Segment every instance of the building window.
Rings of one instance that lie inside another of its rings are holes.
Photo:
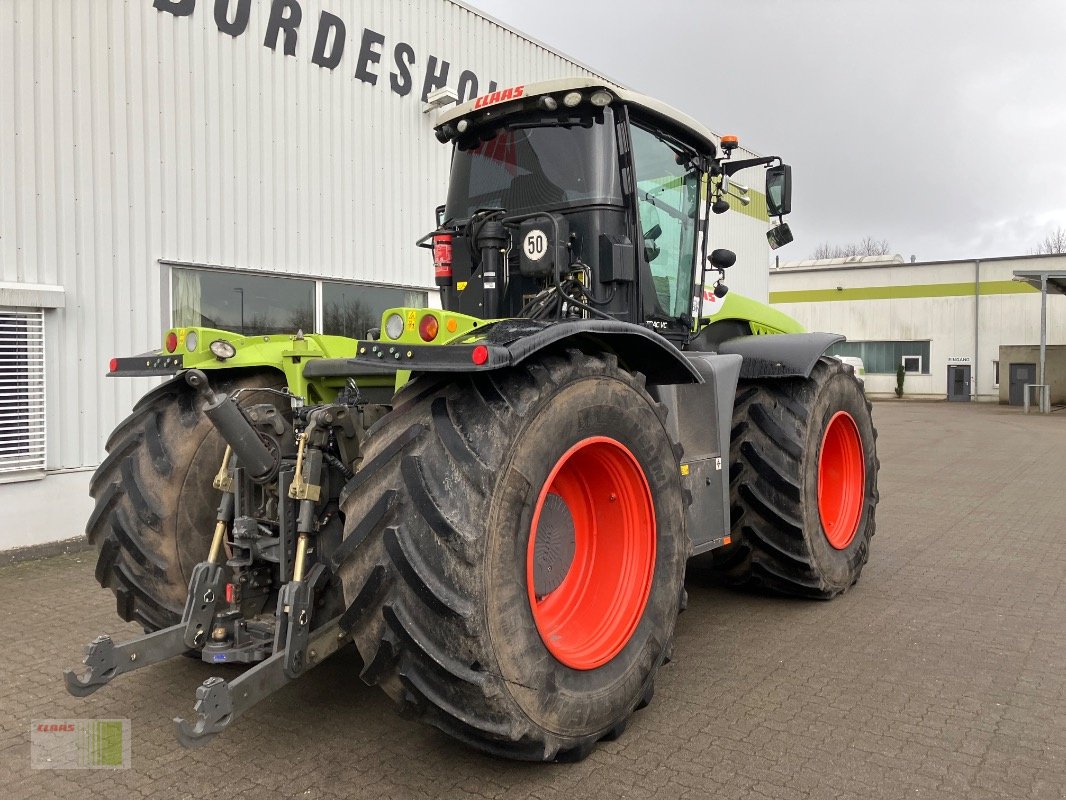
[[[323,317],[321,331],[326,334],[342,335],[352,338],[366,338],[367,331],[380,325],[382,312],[388,308],[399,307],[424,308],[427,300],[426,292],[406,289],[330,281],[322,281]]]
[[[0,309],[0,480],[22,479],[41,476],[45,467],[45,359],[43,310],[8,310]]]
[[[299,330],[312,333],[315,329],[315,281],[304,279],[216,270],[174,268],[173,273],[173,325],[206,327],[246,334],[294,333]]]
[[[898,367],[902,364],[908,373],[929,374],[930,350],[930,340],[917,341],[860,341],[842,342],[834,345],[828,350],[828,355],[857,357],[862,359],[867,374],[895,374]]]
[[[998,388],[1000,383],[1000,363],[997,359],[992,362],[993,367],[994,387]]]
[[[378,327],[382,312],[389,307],[425,307],[428,299],[427,291],[352,282],[175,266],[172,270],[172,326],[200,326],[246,334],[292,334],[298,330],[363,338],[369,329]]]

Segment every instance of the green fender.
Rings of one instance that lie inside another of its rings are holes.
[[[791,333],[802,333],[806,330],[800,323],[788,315],[768,305],[731,291],[722,299],[714,298],[709,289],[705,294],[703,309],[703,319],[709,318],[708,326],[725,321],[736,321],[749,323],[753,335]]]

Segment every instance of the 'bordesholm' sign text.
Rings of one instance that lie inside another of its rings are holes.
[[[370,85],[377,85],[379,79],[387,79],[391,91],[400,96],[408,96],[417,86],[416,81],[421,77],[421,99],[424,103],[430,93],[447,85],[452,65],[434,54],[426,57],[424,69],[413,47],[403,40],[390,44],[385,35],[369,28],[362,28],[354,70],[354,77]],[[324,10],[317,21],[303,21],[303,8],[298,0],[271,0],[263,45],[275,51],[280,47],[285,56],[296,56],[298,44],[306,53],[305,41],[314,36],[311,59],[314,64],[329,70],[337,69],[348,44],[348,30],[343,19]],[[220,32],[235,37],[247,34],[252,0],[200,0],[213,6],[215,24]],[[479,95],[479,78],[472,70],[464,69],[459,74],[456,88],[460,103]],[[181,17],[193,14],[198,0],[153,0],[153,8]],[[497,85],[493,80],[486,89],[486,93],[494,91]],[[388,61],[384,66],[381,61],[387,57]]]

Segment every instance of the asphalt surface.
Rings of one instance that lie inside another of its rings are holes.
[[[1066,413],[1044,418],[1000,407],[898,402],[876,403],[882,496],[870,562],[856,587],[830,604],[735,594],[689,581],[690,607],[680,620],[675,659],[660,672],[656,697],[618,741],[603,744],[582,764],[515,764],[478,755],[429,728],[399,718],[382,692],[359,682],[357,658],[344,652],[260,705],[209,746],[191,751],[176,746],[170,718],[190,715],[195,688],[217,669],[182,657],[123,677],[87,699],[72,698],[62,688],[61,669],[78,663],[83,643],[104,630],[121,639],[138,631],[116,620],[111,593],[96,587],[90,552],[0,567],[3,682],[0,686],[0,797],[219,797],[371,798],[392,797],[503,798],[669,797],[778,798],[1066,798]],[[30,770],[29,728],[32,718],[131,718],[131,770]]]

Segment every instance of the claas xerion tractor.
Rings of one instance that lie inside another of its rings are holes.
[[[110,375],[168,375],[114,432],[90,488],[96,504],[86,532],[99,553],[96,578],[115,593],[120,617],[143,625],[146,635],[118,645],[105,635],[90,643],[82,671],[65,673],[70,692],[87,695],[119,675],[180,654],[247,668],[199,686],[192,719],[176,721],[178,738],[189,746],[214,737],[254,704],[347,645],[355,644],[362,681],[381,687],[400,709],[485,752],[528,760],[581,759],[599,740],[616,737],[652,696],[656,672],[670,656],[689,565],[732,585],[828,600],[857,581],[874,532],[878,464],[869,402],[850,368],[825,353],[842,336],[807,332],[783,313],[730,293],[722,280],[736,255],[710,246],[709,219],[729,209],[730,178],[742,169],[765,168],[766,209],[779,220],[790,210],[791,172],[777,157],[733,159],[736,143],[658,101],[590,79],[569,79],[494,92],[441,114],[436,137],[453,148],[450,184],[434,230],[418,243],[432,250],[442,309],[390,308],[363,340],[324,335],[243,335],[205,328],[170,329],[159,352],[112,360]],[[767,234],[775,246],[792,238],[781,223]]]

